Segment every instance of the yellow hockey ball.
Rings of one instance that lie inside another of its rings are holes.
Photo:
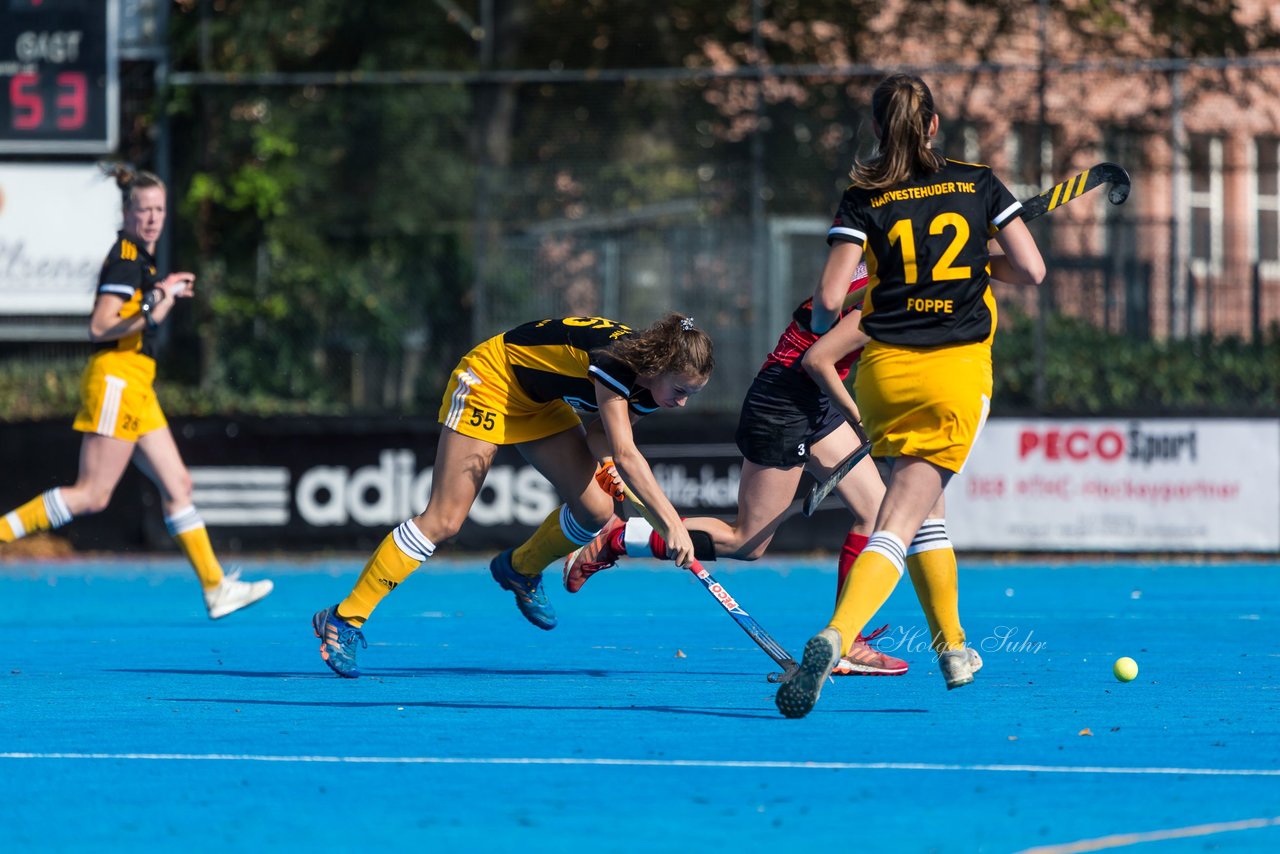
[[[1117,680],[1124,682],[1129,682],[1136,678],[1138,674],[1138,666],[1135,660],[1129,657],[1121,657],[1115,661],[1113,668],[1113,672]]]

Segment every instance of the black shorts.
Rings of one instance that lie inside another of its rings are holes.
[[[745,459],[762,466],[788,468],[807,463],[812,446],[835,430],[844,420],[843,415],[802,369],[773,364],[765,367],[757,375],[743,401],[735,441]]]

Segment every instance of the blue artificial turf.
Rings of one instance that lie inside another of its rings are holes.
[[[1142,850],[1280,850],[1280,566],[1249,564],[966,564],[960,579],[965,626],[987,663],[972,686],[948,693],[924,644],[923,619],[908,583],[899,587],[881,614],[911,671],[902,677],[845,678],[828,685],[815,711],[801,722],[781,719],[764,676],[773,665],[688,573],[641,560],[598,576],[577,596],[549,586],[561,626],[547,633],[526,624],[480,562],[436,560],[390,595],[367,625],[362,680],[338,680],[319,659],[309,616],[346,596],[360,561],[252,563],[245,577],[274,577],[277,591],[262,603],[215,623],[207,620],[194,576],[176,561],[0,563],[7,660],[0,672],[0,841],[7,850],[318,850],[329,847],[488,851],[809,851],[836,846],[913,851],[1014,851],[1118,835],[1162,833]],[[828,564],[772,558],[755,565],[719,563],[715,576],[793,654],[827,621],[834,593],[834,570]],[[1133,683],[1117,683],[1110,666],[1121,654],[1135,657],[1142,671]]]

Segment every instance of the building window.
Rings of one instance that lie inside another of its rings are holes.
[[[952,159],[973,163],[985,162],[980,155],[978,129],[973,123],[965,121],[940,122],[938,146],[945,156]]]
[[[1041,135],[1039,125],[1031,123],[1015,123],[1006,139],[1006,155],[1009,166],[1004,176],[1011,191],[1021,200],[1036,195],[1052,183],[1053,179],[1043,173],[1042,163],[1052,163],[1052,131],[1046,126],[1043,138],[1043,153],[1040,146]]]
[[[1254,191],[1257,216],[1255,225],[1254,258],[1273,276],[1280,268],[1280,137],[1263,137],[1255,140],[1254,159]]]
[[[1191,220],[1190,255],[1193,271],[1199,275],[1221,272],[1223,256],[1223,143],[1220,137],[1196,134],[1191,136],[1189,161]]]
[[[1093,203],[1103,210],[1104,214],[1098,221],[1101,232],[1097,239],[1106,256],[1113,259],[1136,259],[1139,255],[1137,228],[1137,205],[1133,199],[1123,206],[1112,205],[1100,199]],[[1144,135],[1140,132],[1122,128],[1110,128],[1105,135],[1105,159],[1120,165],[1133,176],[1134,170],[1142,170],[1144,166]],[[1106,193],[1108,188],[1100,188],[1096,191],[1101,198]]]

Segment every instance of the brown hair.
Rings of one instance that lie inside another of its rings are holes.
[[[868,161],[856,160],[850,175],[853,185],[870,190],[885,189],[913,178],[930,175],[943,168],[944,158],[930,148],[929,127],[935,115],[934,102],[928,86],[917,75],[893,74],[878,85],[872,96],[872,112],[881,134],[876,156]]]
[[[605,349],[609,354],[625,363],[641,377],[654,377],[665,374],[686,375],[701,378],[709,377],[714,367],[713,342],[706,332],[695,327],[691,318],[672,312],[646,329],[618,339]]]
[[[157,187],[162,190],[166,189],[162,180],[152,172],[137,169],[130,164],[115,162],[106,162],[98,164],[107,176],[113,178],[122,192],[122,204],[127,208],[132,204],[135,190]]]

